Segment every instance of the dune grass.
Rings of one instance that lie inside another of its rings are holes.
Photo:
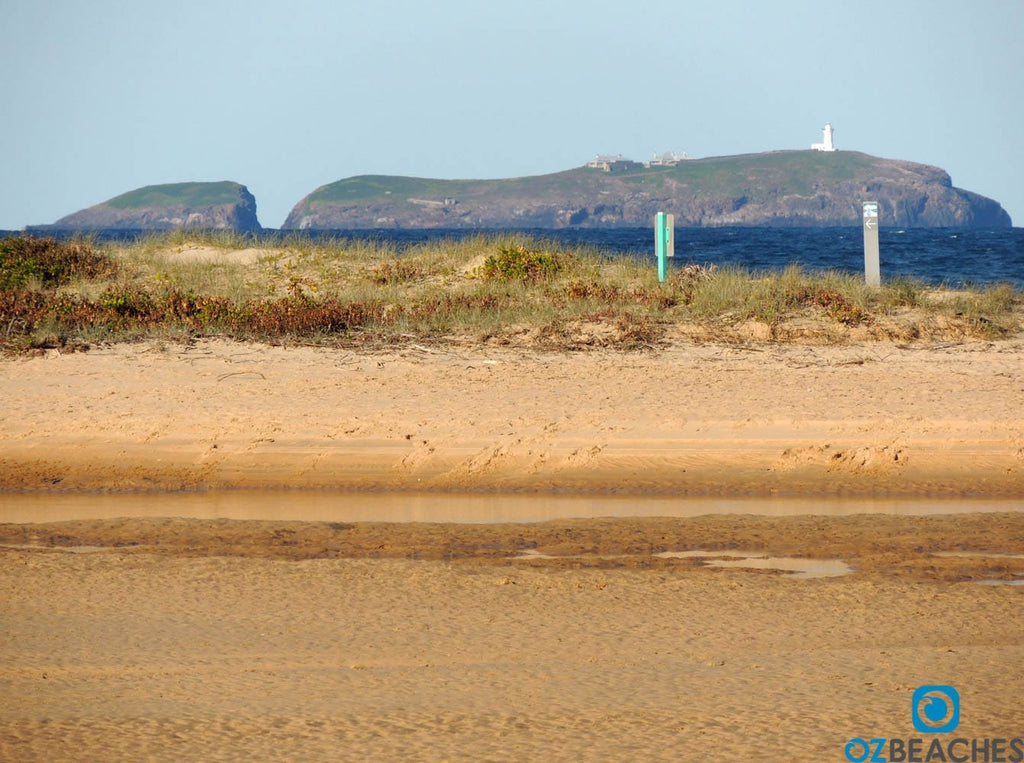
[[[250,340],[375,346],[438,342],[494,343],[557,349],[653,347],[673,336],[726,341],[791,340],[828,342],[875,339],[999,339],[1021,331],[1024,298],[1019,290],[1004,284],[967,291],[936,290],[903,278],[887,282],[879,289],[868,288],[860,277],[839,272],[809,272],[795,266],[771,273],[696,265],[679,266],[659,285],[654,265],[584,247],[566,249],[550,241],[515,234],[466,237],[397,248],[393,244],[369,239],[314,240],[301,235],[272,240],[249,234],[173,232],[145,238],[128,245],[15,238],[0,241],[0,346],[6,351],[63,348],[146,337],[186,341],[205,335]]]

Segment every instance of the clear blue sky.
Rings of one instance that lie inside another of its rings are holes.
[[[319,186],[354,174],[396,174],[448,178],[507,177],[547,173],[581,165],[600,152],[640,159],[668,150],[702,156],[807,148],[831,121],[838,148],[937,165],[949,170],[955,185],[995,198],[1024,227],[1024,3],[1019,0],[890,0],[886,2],[599,0],[181,0],[158,2],[122,0],[0,0],[5,31],[0,56],[3,107],[0,122],[0,229],[47,222],[143,185],[199,180],[235,180],[248,186],[257,199],[261,224],[277,228],[296,201]]]

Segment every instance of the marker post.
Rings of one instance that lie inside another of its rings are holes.
[[[674,215],[658,212],[655,218],[655,246],[658,268],[658,276],[659,282],[664,282],[667,276],[667,258],[674,257]]]
[[[878,202],[863,202],[863,227],[864,249],[865,279],[868,286],[880,287],[879,223],[879,207]]]

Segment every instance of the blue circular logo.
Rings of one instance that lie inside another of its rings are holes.
[[[960,714],[960,698],[958,693],[953,687],[945,685],[926,685],[916,688],[912,698],[912,719],[915,730],[924,733],[945,733],[955,730],[959,724]]]

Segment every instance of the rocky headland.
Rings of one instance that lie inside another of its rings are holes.
[[[676,225],[685,227],[752,226],[822,227],[859,225],[863,200],[879,201],[882,226],[917,227],[1010,227],[1010,217],[997,201],[953,186],[951,176],[941,168],[905,161],[880,158],[857,152],[773,151],[771,152],[680,161],[670,166],[646,166],[634,163],[610,171],[587,166],[541,176],[488,180],[444,180],[394,176],[357,176],[319,187],[294,206],[282,228],[303,230],[397,228],[603,228],[648,226],[657,211],[674,213]]]
[[[51,225],[28,227],[29,232],[63,231],[128,230],[165,230],[182,229],[253,231],[262,229],[257,219],[256,200],[245,186],[231,181],[216,182],[194,182],[146,186],[118,196],[104,202],[61,218]]]

